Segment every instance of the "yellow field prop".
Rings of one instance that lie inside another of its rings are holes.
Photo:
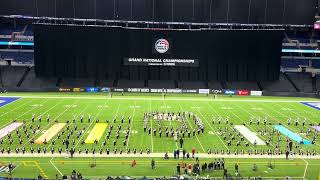
[[[94,143],[95,140],[99,141],[108,125],[107,123],[96,123],[92,130],[91,131],[89,135],[86,139],[85,142],[86,144],[90,144]]]
[[[45,142],[43,141],[49,142],[57,133],[58,135],[58,132],[67,124],[65,123],[56,123],[52,126],[42,135],[34,142],[37,144],[42,144]]]

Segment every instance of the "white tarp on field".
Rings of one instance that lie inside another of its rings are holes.
[[[259,138],[256,133],[253,132],[249,130],[246,126],[242,125],[235,125],[235,128],[252,144],[254,144],[255,140],[256,141],[256,145],[266,145],[266,143]]]
[[[0,139],[6,136],[21,126],[23,123],[18,122],[14,122],[0,130]]]

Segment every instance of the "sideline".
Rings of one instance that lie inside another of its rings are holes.
[[[319,100],[303,100],[305,99],[297,100],[290,100],[276,99],[272,100],[264,99],[258,100],[260,99],[220,99],[200,98],[182,98],[184,97],[178,98],[172,98],[168,97],[167,96],[166,101],[202,101],[221,102],[225,102],[223,101],[232,102],[264,102],[262,103],[271,102],[277,102],[281,103],[281,102],[285,103],[288,102],[307,102],[305,101],[312,102],[320,102]],[[107,99],[112,100],[156,100],[163,101],[163,98],[159,97],[160,98],[137,97],[131,97],[125,98],[127,97],[111,97],[113,98],[107,97],[93,97],[85,96],[87,97],[75,96],[25,96],[21,95],[23,96],[0,96],[1,97],[17,97],[24,98],[45,99],[85,99],[100,100],[98,99],[105,100]]]
[[[228,155],[224,154],[225,155],[219,154],[213,154],[199,153],[198,156],[200,158],[228,158],[249,159],[284,159],[286,158],[284,154],[282,155],[250,155],[246,154],[242,155],[240,154],[236,155],[232,154]],[[108,155],[105,153],[100,154],[96,153],[97,154],[87,153],[89,154],[81,153],[82,154],[75,153],[73,157],[75,158],[82,157],[111,157],[109,158],[116,157],[120,157],[118,158],[125,157],[132,157],[136,158],[143,157],[149,158],[154,157],[160,157],[160,158],[164,157],[164,152],[162,153],[155,153],[145,154],[147,153],[139,154],[140,153],[134,154],[133,153],[127,154],[110,154]],[[53,157],[64,157],[62,158],[70,157],[70,153],[54,153],[53,154],[49,153],[43,154],[44,153],[37,154],[39,153],[24,153],[26,154],[18,153],[9,153],[11,154],[5,153],[1,154],[2,159],[3,158],[25,157],[39,158],[48,157],[52,158]],[[311,156],[303,155],[294,155],[293,158],[296,159],[320,159],[320,155]],[[174,158],[172,154],[168,154],[170,158]]]

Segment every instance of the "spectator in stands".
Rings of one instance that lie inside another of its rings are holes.
[[[42,180],[43,179],[41,175],[39,173],[38,178],[38,180]]]

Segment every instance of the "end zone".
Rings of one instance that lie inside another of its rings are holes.
[[[17,97],[0,97],[0,107],[2,107],[19,99],[21,98]]]
[[[318,110],[320,110],[320,102],[300,102],[303,104]]]

